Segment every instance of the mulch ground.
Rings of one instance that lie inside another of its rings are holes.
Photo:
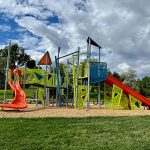
[[[86,108],[82,110],[75,109],[71,108],[61,107],[63,108],[52,107],[48,108],[44,108],[44,107],[39,105],[37,108],[35,104],[28,104],[28,106],[26,109],[20,110],[12,110],[8,109],[0,110],[0,118],[36,118],[53,117],[81,117],[98,116],[141,116],[150,115],[150,110],[119,110],[101,109],[95,108],[95,107],[88,110]]]

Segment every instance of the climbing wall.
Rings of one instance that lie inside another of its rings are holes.
[[[43,69],[31,69],[27,68],[26,71],[26,84],[36,84],[43,85],[44,87],[45,80],[46,78],[46,86],[49,87],[55,87],[56,85],[56,75],[51,73],[47,73],[46,75],[46,71]],[[23,75],[24,74],[24,70],[22,70]]]
[[[106,108],[110,108],[111,106],[112,92],[112,87],[105,83],[104,84],[104,107]]]
[[[141,101],[140,101],[136,98],[133,96],[129,94],[130,105],[131,109],[134,109],[132,110],[136,109],[140,109],[142,104],[141,105]]]
[[[84,108],[84,107],[86,103],[88,94],[87,95],[88,91],[87,93],[88,89],[88,86],[86,85],[79,85],[78,88],[78,108],[80,109]]]
[[[129,109],[129,102],[128,104],[129,99],[127,95],[123,93],[122,92],[122,96],[120,102],[120,109],[124,109],[125,110]]]
[[[120,103],[120,102],[122,95],[123,90],[119,87],[114,84],[113,83],[112,95],[111,104],[111,108],[114,109],[119,109]]]

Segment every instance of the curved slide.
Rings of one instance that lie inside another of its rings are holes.
[[[131,88],[130,88],[126,85],[121,82],[112,76],[110,74],[105,82],[106,83],[111,86],[114,84],[121,88],[122,90],[123,88],[123,92],[127,95],[130,94],[136,98],[140,101],[141,101],[144,106],[146,106],[150,107],[150,100],[140,94]]]
[[[15,83],[14,84],[11,78],[9,83],[11,88],[15,93],[15,96],[12,102],[8,104],[0,104],[0,107],[5,108],[9,108],[22,109],[27,107],[26,96],[25,92],[23,91],[19,83],[19,81],[18,81]],[[19,70],[15,70],[14,73],[18,73],[17,71]]]

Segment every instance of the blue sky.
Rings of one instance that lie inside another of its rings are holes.
[[[57,55],[57,50],[58,46],[61,46],[61,55],[77,50],[77,46],[81,46],[81,51],[86,51],[86,38],[89,36],[96,40],[102,46],[101,53],[101,60],[107,62],[111,71],[122,73],[126,71],[131,67],[137,70],[138,77],[142,77],[150,74],[150,23],[150,0],[139,0],[137,4],[137,0],[128,0],[124,1],[116,0],[111,1],[109,0],[98,1],[94,0],[55,0],[16,0],[0,0],[0,48],[2,48],[9,43],[10,40],[17,43],[26,49],[26,53],[30,54],[32,58],[38,61],[46,51],[49,51],[52,59],[54,62],[54,56]],[[93,57],[98,57],[96,48],[92,47]],[[81,57],[82,60],[84,57]]]

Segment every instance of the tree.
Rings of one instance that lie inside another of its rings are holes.
[[[36,64],[36,61],[34,60],[31,60],[27,61],[27,67],[31,69],[35,68]]]
[[[120,76],[117,72],[113,72],[113,76],[117,79],[120,80]]]
[[[32,60],[30,56],[26,54],[24,48],[20,47],[17,43],[12,43],[10,49],[10,59],[9,68],[12,69],[16,68],[16,62],[18,62],[18,65],[24,65],[25,61],[26,62],[29,64],[28,67],[31,68],[29,67],[34,68],[36,65],[35,60]],[[0,51],[3,58],[5,58],[4,62],[5,62],[6,65],[7,61],[8,47],[7,45],[4,49],[0,49],[2,50]]]
[[[137,80],[139,88],[139,92],[143,95],[147,97],[150,97],[150,77],[149,76],[146,76],[140,80],[139,78],[138,82]]]
[[[139,91],[139,87],[138,87],[136,79],[137,75],[136,70],[132,69],[134,68],[129,68],[128,71],[122,74],[121,75],[120,77],[123,82],[123,83],[137,91]]]

